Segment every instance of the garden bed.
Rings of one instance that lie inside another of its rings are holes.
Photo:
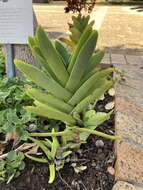
[[[26,161],[26,167],[20,176],[7,185],[3,184],[0,185],[0,190],[25,190],[29,189],[34,190],[45,190],[49,189],[50,190],[66,190],[70,189],[75,190],[90,190],[94,189],[99,190],[111,190],[114,184],[114,168],[113,170],[115,160],[114,155],[114,145],[113,141],[97,137],[91,135],[88,140],[87,144],[81,146],[81,148],[76,151],[69,157],[67,157],[65,167],[61,171],[57,173],[57,177],[54,183],[51,185],[48,184],[48,178],[49,174],[48,170],[48,166],[44,164],[39,164],[32,161]],[[98,129],[108,134],[114,134],[114,114],[112,114],[111,119],[107,121],[100,125]],[[99,101],[96,106],[96,110],[101,111],[105,111],[105,105],[110,102],[113,101],[113,97],[107,95],[103,101]],[[83,172],[77,173],[75,172],[73,166],[76,165],[77,169],[81,166],[87,167]]]
[[[71,39],[62,38],[54,42],[50,39],[46,32],[40,27],[37,28],[36,36],[29,38],[29,43],[31,50],[40,64],[40,68],[26,63],[20,60],[14,60],[16,67],[25,75],[26,80],[17,79],[11,80],[7,79],[2,81],[1,87],[3,96],[2,100],[1,119],[1,132],[3,139],[1,139],[2,150],[0,157],[0,181],[3,182],[0,187],[3,190],[25,190],[29,189],[33,190],[56,189],[91,190],[95,189],[100,190],[111,190],[114,184],[114,161],[113,140],[117,140],[119,137],[114,135],[114,99],[115,91],[113,87],[115,80],[113,80],[113,74],[118,71],[112,67],[104,68],[99,65],[105,54],[105,50],[99,50],[95,51],[98,37],[98,32],[92,29],[94,22],[89,23],[90,17],[82,17],[80,14],[76,17],[72,17],[75,25],[71,25],[70,29],[72,33]],[[75,33],[79,27],[84,31]]]

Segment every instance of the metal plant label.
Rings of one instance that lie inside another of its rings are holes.
[[[33,19],[32,4],[32,0],[0,0],[0,43],[3,44],[27,44],[28,36],[33,35]]]

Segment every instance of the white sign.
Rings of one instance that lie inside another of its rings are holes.
[[[32,4],[32,0],[0,0],[0,43],[3,44],[26,44],[29,36],[33,35],[33,19]]]

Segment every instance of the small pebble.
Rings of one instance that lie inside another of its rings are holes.
[[[115,173],[115,169],[111,166],[110,165],[107,169],[108,173],[110,173],[112,175],[116,174]]]
[[[96,163],[94,162],[92,162],[91,166],[94,167],[96,167]]]
[[[34,124],[30,124],[28,127],[29,131],[31,131],[31,132],[36,130],[37,126]]]
[[[81,166],[77,167],[74,167],[75,174],[76,172],[77,174],[82,172],[83,171],[87,169],[87,166]]]
[[[106,103],[105,108],[106,110],[110,110],[114,108],[115,104],[115,102],[111,102],[107,104]]]
[[[104,142],[101,140],[97,140],[96,143],[95,143],[97,148],[100,148],[98,147],[102,148],[104,146]]]
[[[76,167],[77,164],[76,163],[72,163],[71,165],[72,167]]]
[[[109,95],[111,96],[115,96],[115,89],[113,88],[111,88],[108,92]]]

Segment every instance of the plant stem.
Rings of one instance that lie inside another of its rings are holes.
[[[30,133],[30,136],[33,137],[52,137],[50,136],[54,137],[59,136],[63,136],[68,134],[72,132],[67,131],[63,131],[61,132],[54,132],[50,133],[52,132],[46,133]]]
[[[86,128],[74,127],[73,128],[73,133],[77,131],[78,132],[85,132],[87,133],[96,135],[102,137],[112,140],[116,140],[121,138],[119,136],[109,135],[102,132],[99,132],[99,131]],[[35,137],[35,136],[40,137],[49,137],[53,136],[51,137],[61,136],[68,135],[72,133],[72,131],[64,131],[60,132],[46,133],[31,133],[30,136]]]
[[[86,128],[76,128],[74,129],[80,132],[85,132],[96,135],[102,137],[112,140],[116,140],[121,138],[122,137],[111,135],[109,135],[102,132],[99,132],[99,131]]]
[[[39,158],[32,156],[31,156],[27,154],[25,154],[26,157],[34,161],[41,163],[48,163],[48,160],[43,158]]]

